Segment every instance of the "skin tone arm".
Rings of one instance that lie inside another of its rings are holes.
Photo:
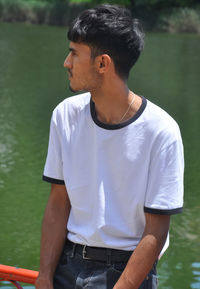
[[[118,281],[115,285],[113,289],[138,289],[141,284],[148,274],[152,267],[155,261],[157,260],[166,240],[167,235],[169,228],[170,220],[170,216],[166,215],[161,215],[145,213],[146,220],[146,224],[144,232],[141,240],[137,247],[134,251],[127,264],[121,276]]]
[[[47,204],[43,220],[42,229],[41,245],[40,262],[40,270],[39,275],[36,282],[36,289],[53,289],[53,276],[61,254],[63,249],[64,244],[66,237],[66,223],[67,223],[71,207],[65,185],[52,184],[50,196]]]

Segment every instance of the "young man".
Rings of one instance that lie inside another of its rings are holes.
[[[102,289],[133,289],[156,288],[156,263],[161,252],[165,250],[171,214],[181,212],[183,203],[183,153],[182,142],[178,126],[167,113],[143,97],[137,95],[128,89],[127,82],[130,69],[137,60],[143,48],[143,34],[139,28],[138,22],[134,20],[126,9],[116,6],[102,5],[83,12],[72,24],[69,30],[70,51],[63,65],[68,71],[71,90],[88,92],[66,99],[54,109],[51,123],[49,145],[43,179],[51,183],[51,192],[44,216],[42,232],[40,272],[36,285],[37,289],[85,288]]]

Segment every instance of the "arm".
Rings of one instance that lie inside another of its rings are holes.
[[[115,285],[113,289],[138,289],[141,284],[151,269],[154,263],[158,258],[159,254],[163,247],[168,233],[170,220],[170,216],[166,215],[162,215],[152,214],[146,213],[145,216],[146,220],[146,224],[144,232],[141,240],[131,256],[119,280]]]
[[[60,256],[62,252],[66,236],[66,226],[71,208],[70,203],[66,189],[67,188],[63,185],[52,184],[50,196],[47,204],[43,220],[42,229],[41,245],[40,262],[40,270],[38,278],[36,282],[36,288],[49,289],[53,288],[53,275],[55,271]]]

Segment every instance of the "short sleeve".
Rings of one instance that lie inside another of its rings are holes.
[[[61,137],[58,129],[58,125],[56,119],[55,110],[54,112],[51,119],[50,130],[49,142],[48,146],[48,150],[44,171],[43,176],[43,180],[44,180],[51,183],[60,184],[66,184],[64,183],[63,172],[63,166],[61,146]]]
[[[183,207],[183,183],[184,161],[182,140],[180,139],[175,141],[171,144],[161,150],[158,150],[152,159],[150,165],[148,182],[145,200],[145,204],[144,211],[148,213],[160,214],[169,215],[181,212]]]

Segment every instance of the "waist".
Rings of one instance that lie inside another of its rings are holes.
[[[66,242],[66,246],[70,249],[72,250],[73,254],[79,254],[83,259],[96,261],[103,262],[110,264],[117,262],[125,262],[127,263],[133,251],[128,251],[115,249],[99,247],[93,247],[85,245],[77,244],[72,242],[67,239]]]

